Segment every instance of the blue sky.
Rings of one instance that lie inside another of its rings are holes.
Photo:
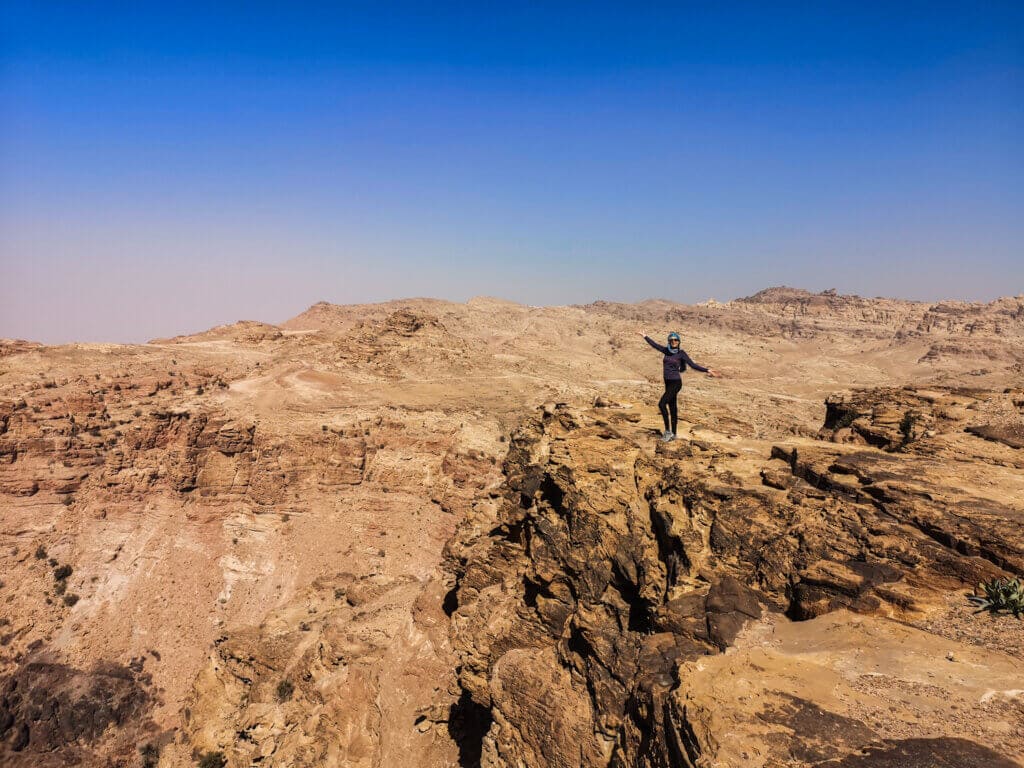
[[[486,293],[537,305],[663,297],[686,302],[739,297],[775,283],[872,295],[983,300],[1024,292],[1024,9],[1021,3],[819,3],[587,4],[188,3],[16,3],[0,2],[0,337],[136,341],[242,319],[281,321],[316,301],[359,302],[417,295],[457,299]]]

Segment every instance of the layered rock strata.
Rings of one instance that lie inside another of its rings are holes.
[[[474,712],[481,765],[543,766],[879,765],[935,765],[939,759],[968,764],[1009,765],[1024,754],[1019,728],[1024,664],[997,650],[968,648],[905,625],[943,605],[947,594],[983,580],[1024,571],[1023,507],[1005,502],[1007,489],[1021,485],[1012,449],[974,437],[942,416],[967,396],[957,392],[907,393],[902,404],[889,393],[865,392],[830,402],[829,422],[847,422],[844,408],[868,415],[823,433],[841,442],[800,441],[764,447],[693,439],[651,449],[652,438],[631,411],[550,406],[516,432],[505,464],[506,498],[490,532],[466,526],[449,549],[457,581],[451,620],[465,710]],[[906,439],[876,407],[879,402],[918,409],[927,429]],[[935,458],[953,443],[975,449],[958,457],[966,469],[943,472]],[[968,400],[998,411],[1005,393],[973,393]],[[892,719],[913,718],[918,741],[886,720],[889,705]],[[964,681],[961,670],[987,665],[986,682]],[[985,696],[988,684],[996,712],[979,707],[972,695]],[[949,675],[930,671],[937,651]],[[886,692],[916,688],[926,700]],[[946,727],[953,715],[969,730]],[[995,475],[990,460],[1004,461]]]

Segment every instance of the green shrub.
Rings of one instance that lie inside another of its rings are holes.
[[[982,594],[976,594],[967,598],[979,609],[977,613],[986,610],[992,613],[1010,612],[1019,619],[1024,613],[1024,584],[1020,578],[999,578],[979,584],[976,592]]]
[[[35,552],[35,558],[41,560],[47,558],[47,551],[43,545],[39,545]]]
[[[54,574],[54,579],[57,581],[64,581],[72,575],[73,571],[72,566],[65,564],[55,569]]]

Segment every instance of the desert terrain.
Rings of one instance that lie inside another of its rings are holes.
[[[422,298],[344,307],[321,302],[280,325],[248,321],[140,345],[0,343],[0,766],[350,766],[360,768],[649,766],[678,768],[1024,766],[1024,620],[977,610],[967,599],[980,582],[1024,573],[1024,295],[988,303],[916,302],[771,288],[743,300],[684,305],[664,301],[535,308],[488,297],[457,303]],[[680,440],[660,442],[661,358],[640,336],[661,340],[678,330],[692,359],[721,371],[719,380],[688,371],[680,399]]]

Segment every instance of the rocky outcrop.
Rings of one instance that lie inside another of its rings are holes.
[[[950,460],[967,455],[971,460],[1024,468],[1024,456],[1017,450],[1002,450],[965,437],[965,433],[1015,449],[1024,448],[1024,391],[1015,387],[997,391],[967,388],[925,388],[903,387],[835,394],[826,399],[826,417],[818,437],[835,442],[875,446],[886,451]]]
[[[1022,745],[1014,724],[1020,722],[1024,707],[1012,688],[1021,677],[1021,662],[1012,656],[952,641],[904,624],[838,611],[803,623],[776,621],[752,627],[729,653],[685,663],[679,670],[679,686],[670,694],[668,708],[684,728],[684,759],[675,765],[769,766],[856,766],[864,768],[926,768],[970,766],[1017,767]]]
[[[879,449],[805,442],[775,446],[758,455],[696,440],[651,450],[628,413],[551,406],[516,432],[505,465],[507,487],[504,505],[490,532],[464,531],[449,548],[458,585],[452,601],[452,640],[460,657],[459,684],[487,729],[478,735],[482,766],[693,766],[714,764],[724,734],[715,723],[719,706],[707,704],[712,720],[701,719],[694,675],[733,644],[745,625],[769,615],[777,622],[804,621],[838,611],[906,619],[943,600],[948,591],[1024,569],[1023,508],[973,494],[958,477],[921,472],[926,453],[894,457],[888,417],[876,425]],[[799,738],[750,733],[746,746],[750,765],[809,765],[840,758],[857,762],[864,748],[885,755],[941,748],[889,741],[886,729],[860,728],[835,700],[800,701],[799,688],[783,692],[760,697],[760,718]],[[830,409],[865,411],[876,392],[830,405]],[[989,754],[978,744],[966,744],[962,754]],[[1024,668],[1010,664],[1006,670],[1024,682]],[[816,741],[829,748],[792,749]]]
[[[256,321],[240,321],[235,323],[215,327],[198,334],[177,336],[166,339],[154,339],[148,343],[153,344],[180,344],[202,342],[234,342],[246,344],[258,344],[280,340],[284,335],[279,327]]]
[[[24,340],[6,339],[0,339],[0,358],[21,353],[40,349],[43,345],[38,343]]]

